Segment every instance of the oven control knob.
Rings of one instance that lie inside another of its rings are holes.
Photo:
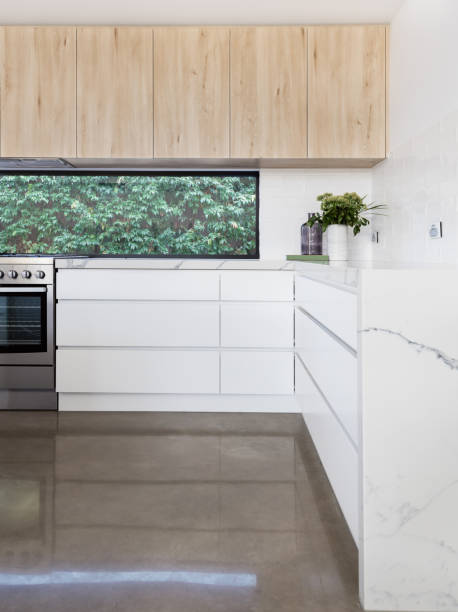
[[[25,270],[23,271],[22,272],[22,276],[24,279],[28,279],[31,278],[32,275],[30,271],[29,270]]]
[[[13,270],[9,270],[8,273],[8,277],[12,279],[16,279],[18,276],[18,275],[17,271]]]
[[[0,272],[0,279],[4,277],[4,273],[1,269]]]
[[[43,279],[45,276],[45,272],[40,270],[36,272],[35,276],[39,279]]]

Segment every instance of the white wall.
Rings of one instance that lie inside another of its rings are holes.
[[[284,259],[286,254],[300,254],[300,227],[307,217],[306,213],[319,210],[319,204],[316,200],[317,195],[327,191],[337,194],[354,191],[362,195],[368,194],[367,200],[371,201],[371,170],[333,170],[299,169],[263,169],[260,173],[260,253],[262,259]],[[358,239],[354,246],[354,258],[365,258],[370,247],[367,233]]]
[[[376,167],[373,172],[373,199],[389,204],[389,216],[377,225],[380,230],[381,244],[374,248],[374,258],[419,262],[458,262],[458,81],[456,63],[458,56],[458,0],[406,0],[391,24],[391,72],[390,97],[391,151],[390,158]],[[435,221],[442,221],[444,234],[442,240],[431,240],[428,235],[428,226]]]
[[[155,24],[254,24],[347,23],[389,22],[402,0],[344,0],[322,0],[318,3],[314,0],[267,0],[259,1],[233,0],[229,2],[218,2],[214,0],[169,0],[165,2],[154,2],[150,0],[80,0],[76,2],[63,2],[59,0],[17,0],[10,2],[3,0],[1,4],[0,19],[2,24],[132,24],[136,25]]]

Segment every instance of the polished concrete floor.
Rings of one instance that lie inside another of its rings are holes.
[[[298,415],[270,415],[146,413],[0,413],[0,612],[101,612],[338,612],[359,610],[357,591],[357,551],[338,508],[309,437]]]

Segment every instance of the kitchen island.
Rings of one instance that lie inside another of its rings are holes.
[[[61,410],[133,410],[302,412],[338,501],[359,550],[361,599],[366,610],[458,610],[458,575],[456,514],[458,509],[457,465],[458,393],[457,268],[361,263],[330,264],[229,260],[57,259],[57,384]]]
[[[311,434],[343,510],[350,518],[349,524],[358,525],[361,600],[365,610],[458,610],[458,530],[456,524],[458,504],[458,349],[458,269],[453,266],[423,266],[375,263],[334,265],[296,265],[296,311],[302,311],[310,333],[301,335],[296,315],[296,394]],[[351,365],[352,349],[356,357],[356,370]],[[357,486],[353,477],[356,464],[358,471]],[[359,497],[355,506],[355,487]]]

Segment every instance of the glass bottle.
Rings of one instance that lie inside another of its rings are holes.
[[[301,228],[301,255],[322,255],[322,231],[321,226],[317,221],[310,228],[305,221]],[[308,213],[308,219],[309,219],[316,213]]]

